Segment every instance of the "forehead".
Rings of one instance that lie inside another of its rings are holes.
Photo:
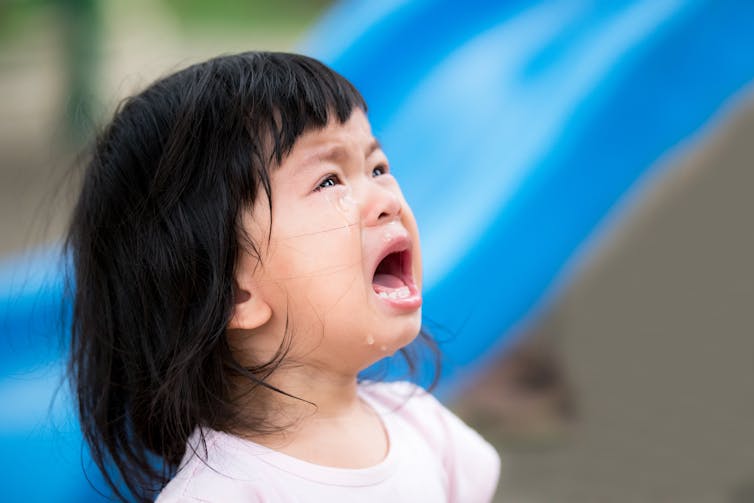
[[[335,161],[342,161],[351,156],[358,155],[363,151],[365,155],[369,155],[373,151],[380,148],[379,142],[373,137],[370,124],[364,112],[356,108],[345,123],[338,122],[336,118],[331,118],[328,124],[323,128],[310,130],[301,135],[294,145],[283,165],[287,162],[304,163],[314,162],[325,158]]]

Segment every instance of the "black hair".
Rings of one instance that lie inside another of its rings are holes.
[[[189,67],[156,82],[141,93],[125,100],[97,139],[87,163],[80,194],[67,235],[66,248],[73,260],[71,350],[69,373],[77,400],[83,434],[94,460],[117,497],[149,501],[169,481],[185,453],[188,436],[199,426],[229,432],[240,423],[256,432],[264,428],[264,416],[241,419],[230,377],[244,376],[259,384],[281,363],[284,347],[274,360],[253,368],[243,367],[234,357],[225,334],[234,304],[233,277],[238,256],[245,249],[259,255],[254,243],[244,240],[239,214],[251,208],[261,187],[271,204],[269,169],[284,158],[304,131],[325,126],[332,117],[344,124],[354,109],[367,110],[361,94],[344,78],[313,58],[285,53],[249,52],[215,58]]]

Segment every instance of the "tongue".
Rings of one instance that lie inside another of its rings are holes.
[[[401,279],[394,275],[390,274],[379,273],[374,275],[373,283],[373,287],[376,292],[395,290],[406,285]]]

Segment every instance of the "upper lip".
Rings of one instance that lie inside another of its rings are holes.
[[[406,283],[413,282],[412,273],[412,261],[411,256],[412,242],[404,228],[401,233],[393,235],[385,245],[379,252],[372,264],[372,277],[373,279],[379,265],[386,257],[392,253],[398,253],[407,252],[402,261],[401,279]]]

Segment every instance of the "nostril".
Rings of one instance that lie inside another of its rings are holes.
[[[380,213],[377,219],[378,221],[384,219],[390,219],[399,216],[401,213],[401,207],[398,203],[394,208],[390,208],[385,210]]]
[[[374,199],[365,205],[365,210],[367,207],[368,219],[375,223],[393,219],[401,215],[402,209],[402,205],[398,196],[390,191],[383,189],[380,191],[376,191]]]

